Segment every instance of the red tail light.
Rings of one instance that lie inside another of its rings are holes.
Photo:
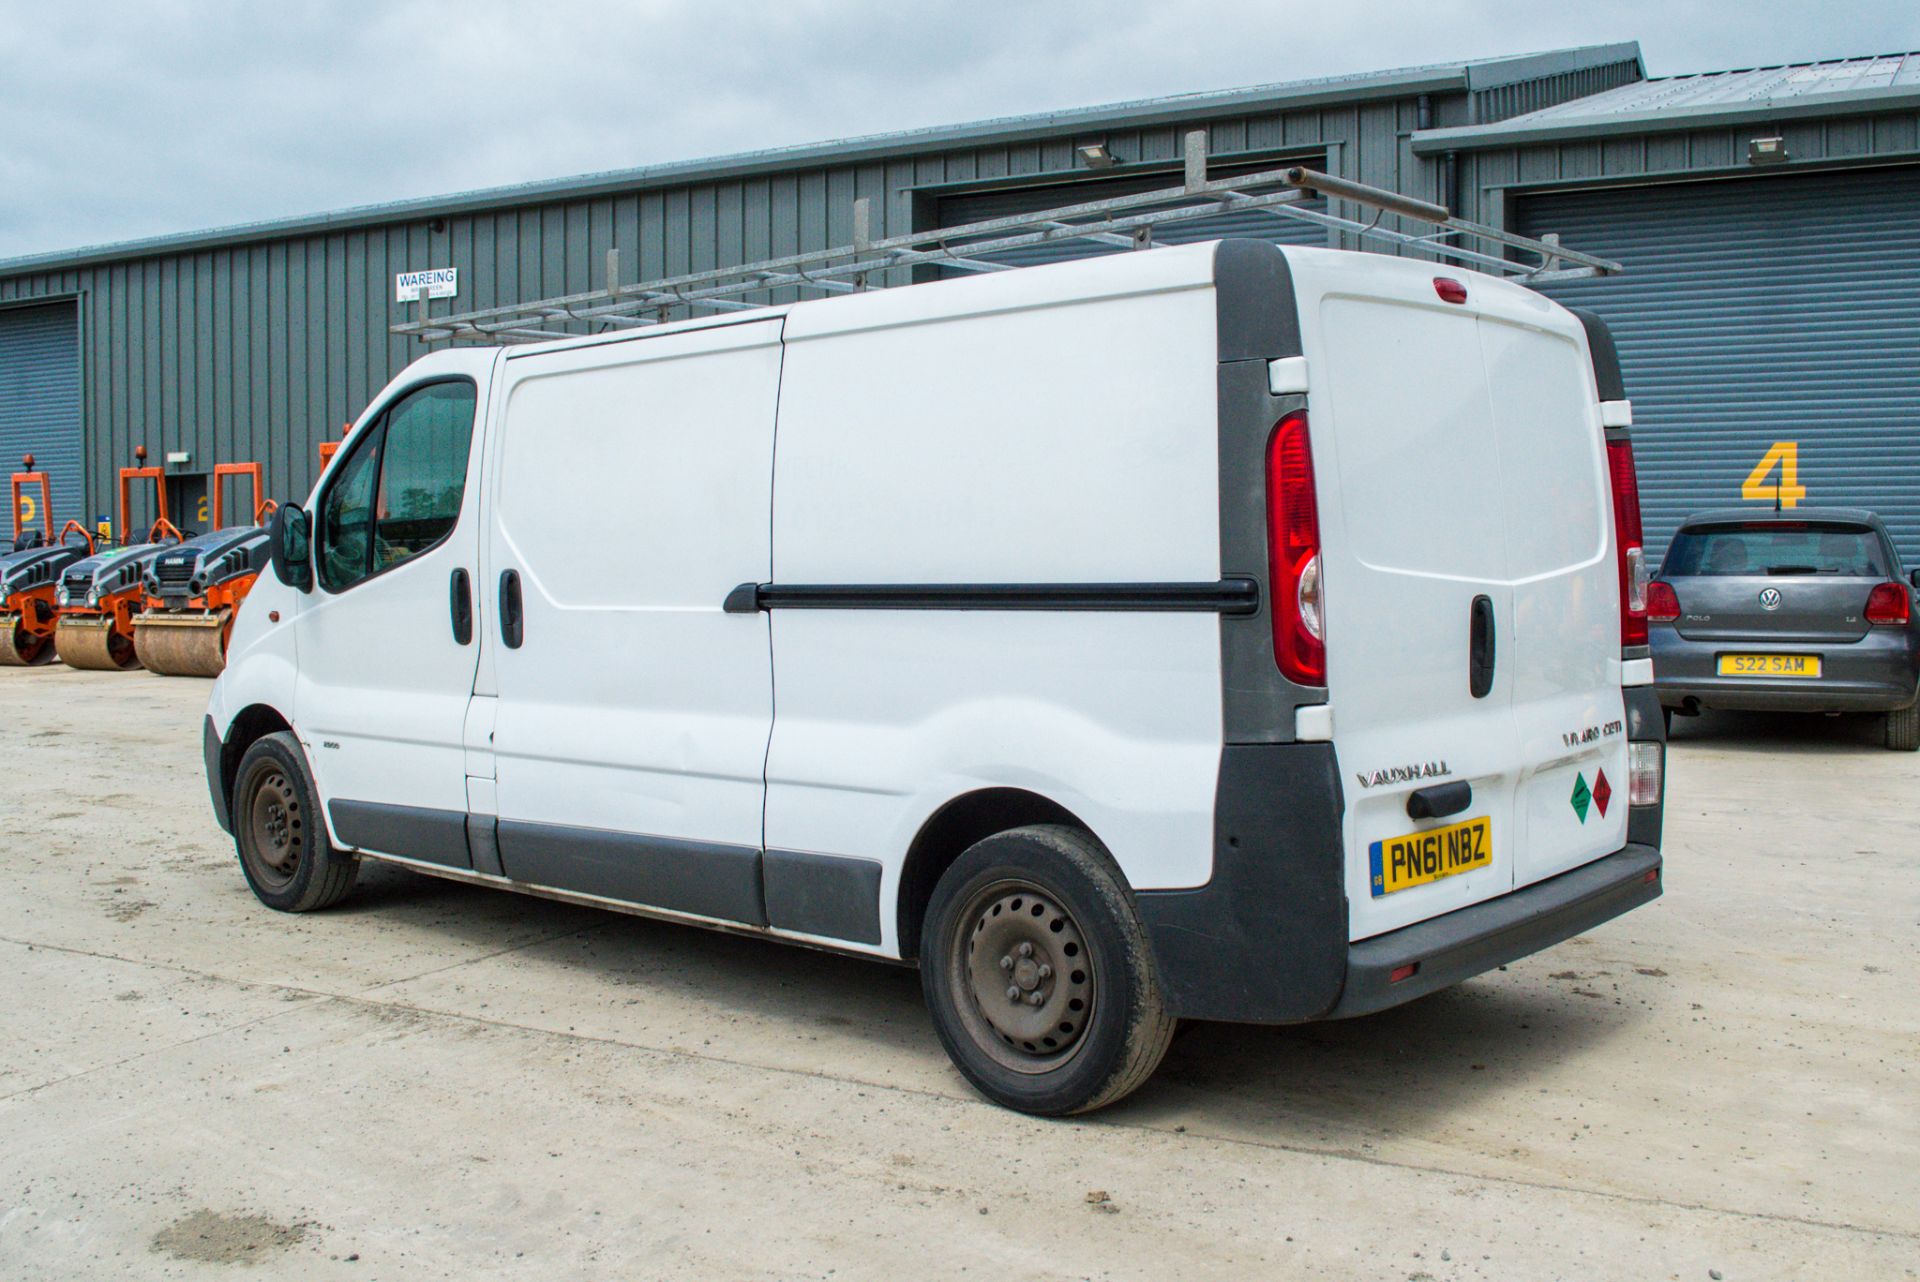
[[[1465,285],[1457,279],[1436,276],[1433,281],[1438,297],[1447,303],[1464,304],[1468,297]]]
[[[1906,625],[1910,616],[1910,602],[1907,589],[1899,582],[1886,582],[1875,586],[1870,593],[1865,610],[1865,617],[1871,625]]]
[[[1632,445],[1627,439],[1607,442],[1617,548],[1622,646],[1640,646],[1648,643],[1648,579],[1644,556],[1642,526]]]
[[[1270,439],[1267,462],[1267,489],[1270,591],[1274,650],[1277,666],[1290,681],[1303,686],[1325,685],[1325,654],[1317,503],[1306,414],[1298,411],[1281,419]]]
[[[1649,622],[1672,622],[1678,619],[1680,611],[1676,593],[1669,584],[1658,580],[1648,583],[1646,595],[1646,611]]]

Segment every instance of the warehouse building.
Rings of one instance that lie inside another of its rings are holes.
[[[402,274],[452,269],[439,309],[469,310],[602,286],[608,249],[620,249],[625,280],[693,271],[851,241],[854,201],[869,198],[880,236],[1178,184],[1184,132],[1206,129],[1213,178],[1295,162],[1453,207],[1465,216],[1622,260],[1626,276],[1553,287],[1563,300],[1599,310],[1617,330],[1638,423],[1644,500],[1655,553],[1687,510],[1738,501],[1869,505],[1889,517],[1907,558],[1920,559],[1920,56],[1899,55],[1648,80],[1635,43],[1189,95],[624,171],[0,261],[0,462],[31,451],[53,477],[55,516],[94,520],[113,511],[116,477],[140,445],[167,468],[175,521],[200,527],[212,464],[261,461],[274,495],[303,496],[315,476],[318,449],[421,349],[387,330],[415,314]],[[1252,211],[1201,219],[1166,232],[1165,243],[1233,234],[1339,246],[1341,233]],[[1022,263],[1102,250],[1079,241],[1011,252]]]

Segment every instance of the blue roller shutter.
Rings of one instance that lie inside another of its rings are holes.
[[[1651,555],[1658,558],[1680,520],[1692,510],[1742,503],[1742,484],[1776,442],[1796,442],[1803,506],[1859,506],[1881,513],[1909,567],[1920,565],[1920,168],[1888,168],[1540,195],[1523,200],[1517,211],[1516,228],[1531,235],[1558,231],[1568,244],[1619,259],[1628,267],[1624,277],[1549,287],[1562,303],[1590,308],[1607,320],[1620,348],[1626,390],[1634,405],[1640,487]],[[1780,483],[1777,466],[1764,483]]]
[[[1175,171],[1152,174],[969,193],[942,198],[936,208],[940,227],[1039,211],[1082,202],[1181,186],[1181,175]],[[1326,228],[1301,220],[1254,210],[1213,215],[1155,228],[1155,243],[1173,245],[1228,238],[1263,239],[1274,243],[1325,247],[1329,242]],[[1083,240],[1035,244],[984,256],[990,260],[1028,266],[1128,251]],[[1294,162],[1324,168],[1323,158],[1313,157],[1291,161],[1273,160],[1252,166],[1252,171],[1275,169]],[[1303,202],[1300,207],[1324,214],[1327,202],[1317,197]],[[1212,178],[1231,176],[1236,169],[1213,170]]]
[[[84,481],[78,336],[75,304],[62,303],[0,309],[0,472],[11,473],[20,467],[23,454],[33,454],[37,469],[48,472],[56,527],[69,518],[83,519]],[[11,518],[0,529],[0,538],[12,535]]]

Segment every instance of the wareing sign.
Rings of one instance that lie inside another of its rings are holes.
[[[410,302],[418,300],[424,287],[427,298],[450,298],[458,295],[457,268],[448,267],[400,273],[396,274],[396,302]]]

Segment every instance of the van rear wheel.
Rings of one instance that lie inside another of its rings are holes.
[[[937,1030],[955,1065],[980,1092],[1001,1105],[1042,1116],[1088,1112],[1119,1100],[1143,1084],[1158,1065],[1173,1035],[1176,1021],[1166,1012],[1149,947],[1120,874],[1096,841],[1072,828],[1048,825],[1017,829],[985,839],[970,848],[941,876],[923,926],[920,957],[923,988]]]
[[[331,846],[299,744],[290,732],[265,735],[247,748],[236,774],[231,810],[233,834],[243,874],[258,899],[269,907],[286,912],[307,912],[331,906],[347,894],[357,877],[358,859]]]

